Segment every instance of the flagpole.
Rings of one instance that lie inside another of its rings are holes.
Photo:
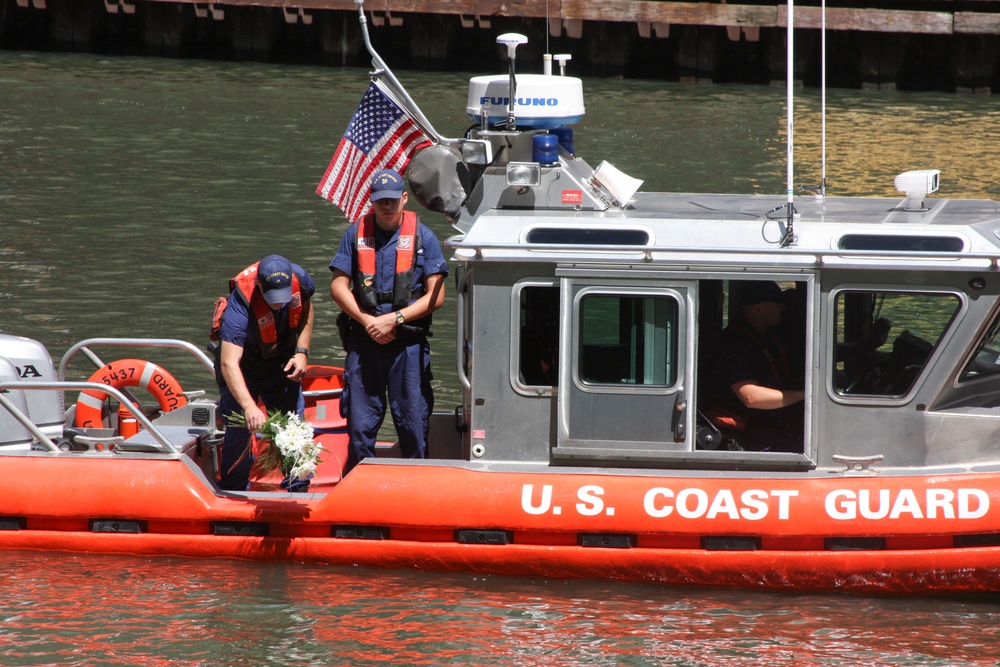
[[[398,94],[402,99],[398,100],[414,117],[414,119],[435,143],[451,144],[460,142],[460,140],[442,137],[435,129],[392,72],[388,66],[375,50],[371,43],[363,8],[364,0],[354,0],[359,10],[359,20],[366,48],[372,57],[376,69],[372,74],[373,79],[384,74],[392,84],[395,89],[393,92]]]

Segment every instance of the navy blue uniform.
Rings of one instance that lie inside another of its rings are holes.
[[[732,384],[747,382],[766,387],[782,390],[802,387],[800,382],[797,387],[790,373],[790,362],[780,339],[774,333],[760,334],[743,320],[737,320],[725,329],[719,343],[717,395],[721,405],[731,414],[740,415],[746,422],[746,428],[737,437],[743,449],[758,451],[801,451],[804,425],[802,405],[793,405],[774,410],[749,409],[732,390]]]
[[[348,337],[344,376],[345,384],[341,398],[341,414],[346,417],[350,441],[348,471],[364,458],[374,456],[377,434],[384,420],[387,406],[391,412],[399,440],[401,455],[410,458],[426,458],[430,414],[433,409],[429,345],[425,336],[407,337],[397,334],[397,339],[387,344],[377,343],[357,324]],[[423,224],[418,224],[419,250],[414,259],[411,304],[424,293],[426,277],[438,274],[447,276],[448,267],[435,234]],[[394,285],[398,230],[391,233],[376,228],[376,270],[374,290],[391,295]],[[349,226],[330,265],[331,270],[340,270],[356,279],[356,262],[357,222]],[[393,312],[393,303],[378,303],[375,316]]]
[[[297,412],[301,417],[305,407],[300,383],[289,379],[283,369],[293,354],[297,335],[289,328],[289,308],[287,304],[274,313],[278,345],[277,355],[265,360],[260,353],[260,338],[257,323],[240,296],[234,291],[229,298],[220,333],[220,339],[243,348],[240,367],[246,385],[253,399],[264,404],[268,410],[278,409],[284,412]],[[223,489],[244,490],[248,489],[250,473],[254,460],[248,449],[250,433],[246,428],[227,426],[223,441],[220,485]],[[220,387],[219,411],[221,416],[227,423],[232,414],[242,414],[242,408],[226,385]],[[292,264],[293,269],[298,276],[303,303],[309,301],[315,292],[315,284],[307,272],[298,265]]]

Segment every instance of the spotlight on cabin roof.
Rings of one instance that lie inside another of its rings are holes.
[[[939,182],[940,170],[915,170],[905,172],[897,176],[894,180],[894,185],[897,190],[904,192],[911,198],[921,198],[936,191],[939,186]]]
[[[926,210],[923,204],[924,197],[938,190],[940,170],[915,170],[905,172],[897,176],[894,180],[894,187],[898,190],[905,193],[908,201],[902,206],[904,210],[913,211]]]

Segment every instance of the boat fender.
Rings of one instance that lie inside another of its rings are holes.
[[[91,375],[88,381],[105,384],[118,389],[137,386],[143,387],[155,397],[162,412],[167,412],[187,404],[187,399],[179,383],[170,373],[149,361],[138,359],[121,359],[108,364]],[[74,425],[78,427],[101,427],[103,423],[102,411],[105,394],[97,390],[83,390],[80,395],[76,404]]]

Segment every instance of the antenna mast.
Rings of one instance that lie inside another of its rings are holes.
[[[821,180],[819,190],[817,196],[821,198],[825,198],[827,185],[826,178],[826,11],[826,1],[822,0],[821,5],[821,113]]]
[[[787,23],[786,102],[787,106],[786,129],[787,134],[786,179],[787,183],[786,226],[780,244],[783,248],[795,242],[794,229],[794,119],[794,102],[793,98],[794,86],[794,0],[788,0]]]

